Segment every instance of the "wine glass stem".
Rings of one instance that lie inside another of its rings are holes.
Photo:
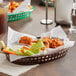
[[[47,22],[48,18],[48,0],[46,0],[46,32],[48,30],[48,26]]]
[[[46,24],[47,26],[48,14],[48,0],[46,0]]]

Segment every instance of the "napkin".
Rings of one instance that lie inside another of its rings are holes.
[[[8,33],[7,46],[11,47],[9,46],[14,45],[20,44],[19,43],[19,39],[24,36],[26,36],[30,37],[34,39],[36,39],[36,37],[32,35],[21,33],[14,30],[9,27],[8,29]]]
[[[69,39],[64,31],[61,26],[60,26],[53,28],[51,31],[44,33],[41,34],[41,38],[49,36],[50,37],[58,38],[62,39],[69,40]]]
[[[25,66],[26,65],[22,66],[24,65],[18,65],[11,63],[7,61],[5,55],[4,54],[0,54],[0,72],[2,72],[11,76],[17,76],[21,75],[21,74],[26,72],[33,68],[37,67],[39,65],[31,65],[27,66],[29,65]]]

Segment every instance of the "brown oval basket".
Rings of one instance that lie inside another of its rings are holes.
[[[40,64],[52,61],[56,60],[65,56],[68,50],[69,49],[63,49],[61,50],[60,50],[53,52],[49,54],[44,55],[36,56],[25,57],[14,61],[12,63],[20,65],[29,65]],[[10,55],[8,54],[6,54],[6,57],[9,62],[10,60]]]

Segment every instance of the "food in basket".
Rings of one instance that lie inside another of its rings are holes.
[[[13,2],[9,2],[9,6],[8,10],[9,12],[13,12],[17,7],[20,7],[18,6],[22,3],[21,2],[11,1]]]
[[[32,5],[27,6],[31,9],[32,9]]]
[[[32,43],[33,39],[30,37],[25,36],[20,38],[19,43],[22,43],[28,45],[32,45]]]
[[[64,42],[57,38],[52,39],[49,37],[44,37],[42,40],[42,41],[45,46],[45,48],[56,48],[60,46],[64,45]],[[37,43],[39,41],[37,40],[33,40],[32,38],[25,36],[23,37],[21,37],[19,41],[19,43],[22,43],[26,45],[29,44],[27,45],[32,45],[33,43]]]
[[[23,2],[19,2],[13,1],[8,3],[10,4],[9,5],[8,12],[12,13],[18,6],[19,8],[19,5]],[[32,5],[27,6],[31,9],[32,9]]]
[[[28,56],[34,55],[39,53],[43,50],[40,50],[44,47],[45,47],[42,41],[42,39],[39,39],[37,43],[32,44],[32,46],[28,47],[27,46],[23,46],[23,47],[16,50],[14,50],[10,48],[9,48],[5,45],[3,41],[0,41],[0,43],[1,43],[3,47],[2,51],[5,53],[7,53],[15,55]]]
[[[51,48],[56,48],[60,46],[64,45],[64,44],[60,39],[56,38],[52,40]]]
[[[57,38],[51,39],[53,38],[47,37],[42,38],[44,39],[40,39],[34,40],[33,38],[26,36],[24,36],[20,38],[19,43],[26,44],[24,45],[20,48],[16,50],[9,48],[5,45],[3,41],[0,41],[0,43],[1,43],[3,47],[2,51],[5,53],[7,53],[15,55],[28,56],[30,56],[41,53],[42,52],[47,50],[44,49],[49,48],[56,48],[60,46],[63,46],[64,44],[64,42]],[[28,45],[29,45],[29,46],[28,47]]]
[[[52,43],[52,39],[49,37],[44,37],[43,40],[43,42],[46,48],[50,48],[50,47]]]

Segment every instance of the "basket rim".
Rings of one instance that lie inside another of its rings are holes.
[[[58,50],[58,51],[54,53],[44,54],[46,55],[35,56],[25,57],[21,58],[11,61],[10,60],[10,54],[6,54],[6,58],[9,62],[19,65],[30,65],[41,64],[53,61],[61,58],[65,56],[67,53],[69,49],[70,48],[66,49]]]

